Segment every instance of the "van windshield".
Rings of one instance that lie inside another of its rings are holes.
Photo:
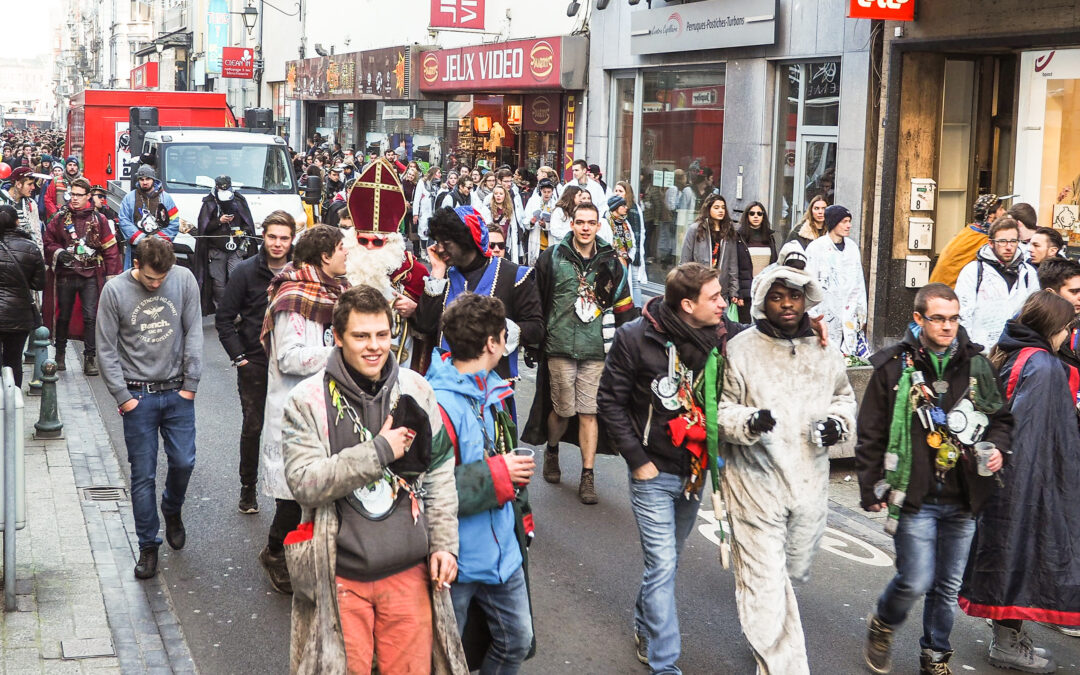
[[[184,193],[202,192],[212,187],[217,176],[226,175],[230,177],[234,186],[251,188],[248,194],[269,191],[279,193],[295,193],[296,189],[292,177],[291,166],[283,146],[273,145],[232,143],[188,143],[166,145],[161,163],[166,191]]]

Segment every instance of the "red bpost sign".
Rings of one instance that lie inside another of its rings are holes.
[[[430,23],[430,28],[451,28],[484,30],[485,0],[431,0]]]
[[[252,48],[240,47],[223,47],[222,56],[222,78],[254,79],[254,52]]]
[[[858,18],[900,21],[915,21],[915,0],[849,0],[849,7],[848,18]]]

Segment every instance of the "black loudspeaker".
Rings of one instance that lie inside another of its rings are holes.
[[[145,133],[159,125],[158,109],[154,107],[131,107],[129,111],[129,145],[132,156],[136,157],[142,153],[142,146]]]
[[[245,126],[249,128],[262,129],[272,128],[273,124],[273,111],[269,108],[249,108],[244,111]]]
[[[318,175],[305,175],[303,184],[304,188],[303,202],[314,206],[320,203],[322,195],[322,180]]]

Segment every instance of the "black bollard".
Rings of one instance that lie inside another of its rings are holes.
[[[63,437],[63,425],[59,418],[56,384],[59,378],[56,373],[57,365],[53,359],[47,359],[42,367],[41,386],[41,401],[39,411],[39,418],[35,425],[34,439],[57,439]]]
[[[32,332],[30,342],[32,350],[34,351],[34,365],[33,372],[30,378],[28,396],[42,396],[42,371],[43,365],[48,357],[48,348],[50,344],[50,334],[48,329],[44,326],[40,326]]]

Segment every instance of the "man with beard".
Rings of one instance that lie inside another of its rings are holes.
[[[327,171],[327,178],[324,183],[320,203],[320,222],[325,222],[328,211],[337,194],[345,189],[345,184],[342,179],[343,167],[339,165],[334,165]]]
[[[395,171],[385,161],[377,160],[366,168],[349,191],[347,208],[340,211],[339,226],[344,227],[347,222],[352,229],[346,229],[347,267],[346,275],[351,286],[367,285],[379,290],[392,305],[395,315],[394,327],[395,353],[400,360],[407,353],[410,357],[410,367],[421,374],[425,372],[430,358],[431,342],[420,334],[413,319],[428,270],[407,247],[398,225],[406,214],[408,204]]]
[[[15,208],[18,215],[18,229],[29,235],[41,250],[42,246],[42,227],[37,206],[32,197],[35,187],[35,181],[31,169],[24,167],[17,167],[10,175],[10,186],[8,190],[0,192],[0,204],[8,204]]]
[[[216,178],[214,188],[204,197],[197,224],[197,242],[195,254],[195,275],[201,286],[203,315],[210,315],[221,302],[227,281],[240,262],[256,254],[256,233],[250,209],[244,196],[233,190],[230,176],[223,175]]]
[[[50,218],[68,201],[71,183],[82,175],[78,158],[73,155],[66,159],[62,181],[56,180],[51,182],[44,195],[46,220]],[[62,189],[64,193],[57,193]]]
[[[722,487],[730,520],[738,610],[743,632],[752,648],[760,674],[809,674],[804,635],[792,584],[808,581],[812,559],[824,532],[828,510],[829,447],[841,441],[855,423],[856,404],[842,354],[832,346],[823,351],[806,311],[821,302],[824,293],[814,278],[804,270],[807,261],[803,251],[788,249],[780,263],[763,271],[752,288],[751,314],[757,323],[728,341],[717,419],[725,444]]]
[[[282,271],[289,261],[296,224],[289,212],[279,210],[270,214],[263,223],[263,243],[257,254],[236,266],[225,287],[223,296],[217,307],[215,322],[219,339],[237,370],[237,384],[242,410],[239,469],[241,486],[238,508],[241,513],[250,514],[258,512],[256,489],[259,459],[259,444],[267,393],[268,357],[259,338],[268,303],[267,290],[273,278]]]
[[[136,173],[136,188],[127,194],[121,204],[120,215],[120,226],[122,233],[128,244],[128,248],[124,263],[125,269],[131,267],[131,250],[135,248],[141,239],[150,234],[155,234],[171,242],[179,230],[179,212],[171,196],[164,191],[162,184],[156,177],[156,172],[148,165],[141,165]]]
[[[100,291],[107,280],[121,273],[122,269],[116,240],[105,218],[90,206],[91,185],[86,178],[78,178],[72,183],[70,202],[61,208],[49,223],[44,234],[44,251],[46,260],[54,272],[58,309],[55,322],[56,344],[56,360],[59,370],[64,370],[69,325],[76,297],[80,300],[82,308],[84,351],[84,374],[97,375],[95,340],[95,325]]]
[[[507,310],[507,351],[495,370],[502,378],[514,381],[518,378],[518,345],[538,346],[544,337],[543,312],[533,270],[498,257],[492,257],[489,248],[487,227],[479,213],[470,206],[459,206],[453,209],[443,208],[436,211],[429,224],[430,236],[436,243],[427,249],[431,268],[415,317],[415,323],[422,333],[438,333],[443,309],[462,293],[467,291],[499,298]],[[436,343],[444,349],[449,348],[440,334]],[[516,418],[516,408],[511,404],[510,408]]]

